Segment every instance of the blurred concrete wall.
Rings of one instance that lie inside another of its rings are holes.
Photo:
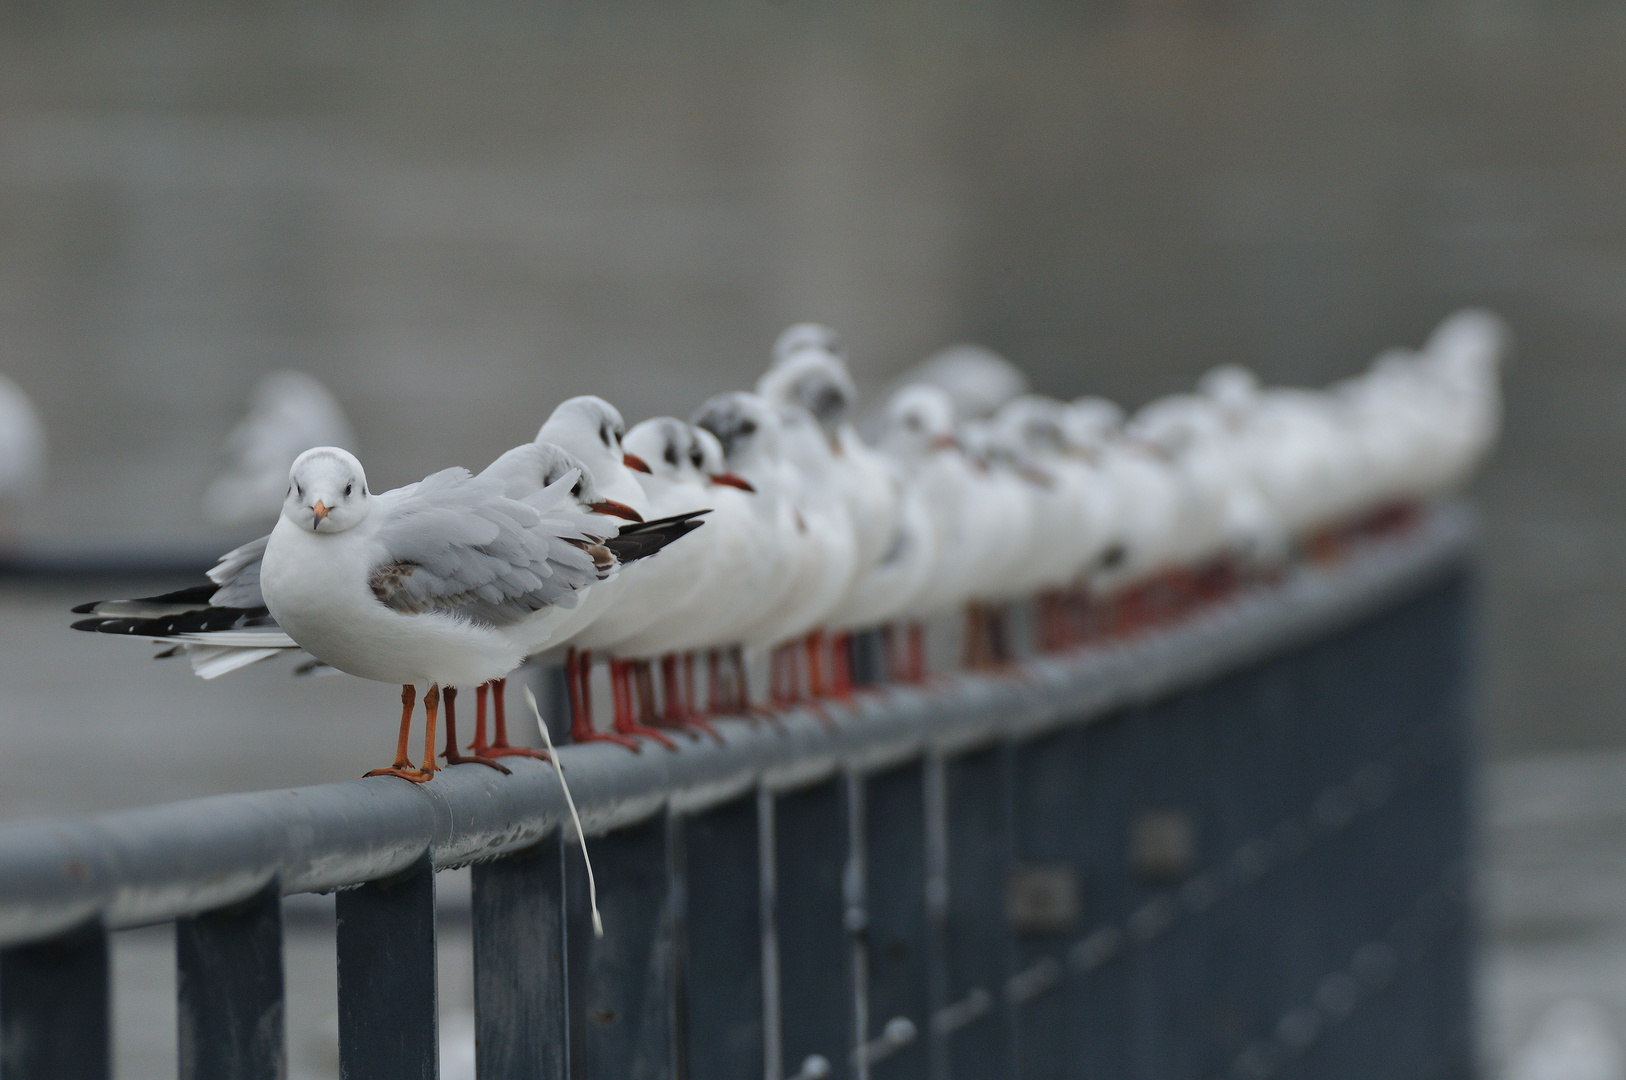
[[[629,415],[686,414],[708,394],[751,381],[779,327],[809,317],[841,327],[868,386],[948,341],[971,336],[1006,352],[1053,393],[1101,392],[1132,405],[1187,384],[1211,364],[1240,360],[1274,381],[1318,383],[1355,370],[1386,344],[1417,341],[1451,307],[1475,301],[1502,309],[1521,336],[1504,447],[1478,493],[1487,515],[1489,745],[1497,751],[1626,742],[1626,486],[1622,486],[1626,325],[1626,20],[1605,7],[1495,4],[1368,5],[1341,15],[1306,4],[816,4],[622,5],[582,15],[508,2],[445,8],[379,2],[342,14],[324,7],[170,2],[136,18],[96,4],[0,6],[0,366],[40,401],[53,435],[52,489],[27,528],[32,534],[197,539],[194,508],[245,391],[265,370],[295,365],[326,380],[352,412],[375,484],[392,486],[453,462],[476,466],[531,434],[561,396],[600,391]]]

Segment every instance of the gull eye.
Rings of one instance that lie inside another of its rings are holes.
[[[607,425],[600,424],[599,434],[601,441],[606,447],[610,447],[610,438]]]
[[[663,458],[667,463],[675,468],[679,463],[679,454],[674,446],[668,445],[663,454]]]
[[[758,428],[755,420],[747,419],[741,423],[739,428],[740,434],[747,436],[754,434]]]
[[[353,494],[354,485],[352,481],[351,483],[347,483],[344,494],[347,498]]]
[[[297,498],[303,501],[303,495],[302,486],[296,483],[294,489]]]
[[[572,495],[579,498],[581,495],[583,486],[581,481],[579,481],[572,487]]]
[[[690,452],[689,458],[692,465],[697,469],[702,467],[704,459],[702,454],[697,448]]]

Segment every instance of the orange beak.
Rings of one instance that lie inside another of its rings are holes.
[[[329,510],[320,499],[311,507],[315,517],[315,523],[319,524],[323,520],[328,516]]]
[[[713,483],[732,486],[747,492],[755,493],[755,487],[744,478],[731,472],[710,475],[710,479]]]
[[[611,500],[604,500],[590,505],[590,509],[598,513],[619,517],[636,522],[642,523],[644,519],[636,510],[622,503]]]
[[[625,453],[623,460],[624,464],[629,468],[648,474],[653,472],[646,462],[635,454]]]

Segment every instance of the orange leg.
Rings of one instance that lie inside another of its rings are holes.
[[[601,741],[617,743],[635,752],[640,752],[640,745],[636,739],[612,732],[600,732],[595,729],[591,710],[592,700],[591,688],[592,656],[590,651],[571,648],[567,653],[565,669],[572,710],[571,736],[574,743]]]
[[[446,687],[443,693],[446,725],[445,748],[442,755],[448,765],[467,763],[479,763],[507,774],[511,771],[498,762],[477,752],[471,755],[461,754],[456,728],[455,705],[457,691],[456,687]]]
[[[925,626],[919,622],[914,622],[907,627],[907,667],[909,681],[916,683],[924,682],[927,674],[926,667]]]
[[[429,693],[423,696],[423,708],[429,718],[428,741],[429,768],[420,769],[415,768],[406,754],[406,741],[411,734],[411,713],[418,702],[418,693],[410,682],[402,687],[402,729],[395,743],[395,762],[386,769],[374,769],[365,776],[397,776],[414,784],[422,784],[434,775],[434,706],[441,704],[441,697],[434,686],[429,686]]]

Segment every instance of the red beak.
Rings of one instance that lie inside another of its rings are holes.
[[[648,474],[652,474],[652,470],[644,460],[634,454],[628,453],[624,453],[623,462],[626,467]]]
[[[636,510],[622,503],[611,500],[604,500],[590,505],[590,509],[598,513],[617,517],[636,522],[642,523],[644,519]]]
[[[725,472],[718,474],[712,474],[709,479],[715,484],[732,486],[747,492],[754,493],[756,490],[752,484],[744,478],[731,472]]]

